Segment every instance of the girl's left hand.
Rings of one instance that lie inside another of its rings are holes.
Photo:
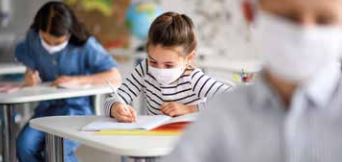
[[[82,85],[82,82],[80,77],[74,76],[61,76],[57,78],[52,84],[54,86],[58,86],[63,84],[68,85],[66,84],[70,85],[74,85],[76,86],[78,85]]]
[[[161,105],[161,109],[160,109],[163,114],[174,117],[177,116],[178,116],[191,113],[198,111],[198,109],[196,105],[190,105],[190,106],[182,104],[175,102],[166,102],[168,103],[164,103]]]

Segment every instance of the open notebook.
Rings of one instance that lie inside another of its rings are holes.
[[[21,89],[22,87],[23,86],[19,83],[15,83],[5,82],[4,83],[0,83],[0,93],[10,93],[15,92]]]
[[[151,130],[173,124],[183,123],[187,123],[195,121],[196,117],[197,117],[198,113],[192,113],[194,114],[189,114],[177,117],[172,117],[163,115],[145,116],[139,116],[137,117],[137,121],[133,123],[122,123],[118,122],[114,119],[110,118],[105,118],[92,122],[81,128],[82,131],[92,131],[113,130]]]
[[[63,84],[60,84],[56,87],[60,88],[69,89],[86,89],[92,87],[90,84],[83,85],[75,84],[65,83],[61,83]]]

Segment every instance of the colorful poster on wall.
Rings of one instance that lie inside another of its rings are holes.
[[[74,11],[79,19],[88,29],[107,49],[116,48],[124,48],[128,47],[129,39],[129,32],[125,20],[126,15],[126,11],[130,3],[130,0],[64,0]]]

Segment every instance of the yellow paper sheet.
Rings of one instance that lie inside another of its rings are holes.
[[[102,130],[97,132],[94,134],[101,135],[124,135],[141,136],[176,136],[181,134],[183,132],[179,131],[156,131],[138,130]]]

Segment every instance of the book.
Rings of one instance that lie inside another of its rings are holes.
[[[0,93],[12,93],[17,91],[21,89],[22,87],[22,85],[18,83],[0,83]]]
[[[102,132],[109,130],[153,130],[157,131],[170,130],[176,130],[184,128],[186,124],[190,123],[196,120],[198,113],[191,113],[193,114],[188,114],[176,117],[172,117],[164,115],[144,116],[138,116],[136,122],[132,123],[123,123],[119,122],[115,119],[111,118],[103,118],[92,122],[88,124],[81,128],[82,131],[104,131]]]
[[[121,136],[121,135],[130,136],[175,136],[180,135],[182,134],[182,130],[101,130],[103,131],[98,131],[94,133],[97,135],[108,136],[112,136],[116,135]]]
[[[56,86],[59,88],[68,89],[86,89],[91,87],[93,86],[89,84],[81,85],[72,83],[68,83],[68,82],[66,83],[62,83]]]

